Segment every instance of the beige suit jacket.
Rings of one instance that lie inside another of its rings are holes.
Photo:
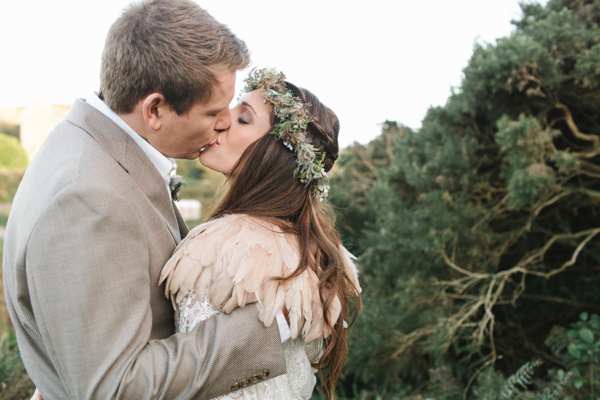
[[[65,120],[52,131],[28,168],[14,200],[6,229],[3,270],[6,299],[25,367],[45,399],[162,399],[211,398],[230,391],[233,384],[249,384],[285,373],[285,360],[276,323],[266,329],[258,319],[256,306],[252,306],[205,320],[190,333],[174,333],[174,313],[170,302],[164,296],[164,287],[157,285],[161,269],[187,230],[171,201],[163,180],[152,163],[130,137],[108,118],[82,100],[77,100]]]

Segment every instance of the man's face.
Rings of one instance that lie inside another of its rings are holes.
[[[231,117],[229,105],[233,98],[235,90],[235,73],[224,71],[216,74],[218,81],[213,88],[213,94],[207,103],[194,105],[186,114],[179,115],[173,110],[167,110],[163,116],[162,122],[163,132],[151,141],[152,145],[167,157],[189,159],[198,158],[202,148],[206,147],[215,142],[218,132],[229,128],[231,124]]]

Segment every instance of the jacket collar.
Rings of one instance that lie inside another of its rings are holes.
[[[131,177],[148,198],[155,208],[163,217],[168,228],[177,244],[181,237],[172,201],[166,189],[164,181],[160,174],[147,156],[131,137],[106,116],[96,109],[88,104],[82,99],[77,99],[65,119],[76,125],[85,131],[104,148]]]

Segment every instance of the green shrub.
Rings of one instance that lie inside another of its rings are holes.
[[[28,164],[28,157],[25,151],[16,138],[0,133],[0,167],[9,168],[26,168]]]
[[[485,367],[479,374],[476,380],[477,382],[472,391],[473,398],[479,400],[554,400],[568,399],[571,397],[565,397],[568,387],[571,383],[571,374],[568,374],[561,370],[553,371],[549,371],[546,381],[540,379],[535,375],[539,375],[538,368],[543,363],[538,359],[524,364],[512,375],[506,379],[494,369],[493,365]]]
[[[600,316],[596,314],[589,315],[586,311],[579,315],[579,320],[571,324],[569,329],[557,326],[552,329],[545,343],[552,353],[563,361],[573,378],[574,394],[581,398],[591,398],[596,399],[600,389],[599,379],[600,369]]]

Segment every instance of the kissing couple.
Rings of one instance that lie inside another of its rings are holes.
[[[246,86],[235,108],[228,109],[235,93],[235,74],[249,65],[249,52],[244,42],[190,0],[155,0],[130,5],[110,28],[102,56],[100,91],[75,102],[66,118],[49,135],[28,168],[15,197],[6,228],[3,273],[7,304],[25,368],[38,390],[33,397],[51,399],[309,399],[316,383],[315,371],[321,375],[324,392],[332,399],[346,357],[349,310],[360,307],[360,288],[352,256],[341,244],[327,198],[328,174],[339,155],[337,116],[310,92],[285,81],[284,75],[272,69],[256,69],[246,78]],[[227,176],[227,189],[206,222],[189,231],[176,206],[172,180],[175,158],[199,159],[202,164]]]

